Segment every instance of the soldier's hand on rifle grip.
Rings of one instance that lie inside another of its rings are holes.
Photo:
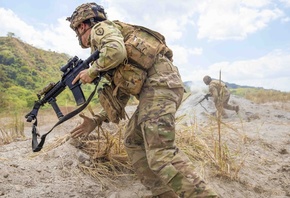
[[[88,71],[88,69],[84,69],[86,70],[81,71],[75,78],[72,82],[72,84],[75,84],[79,79],[82,84],[91,83],[94,79],[90,77],[87,71]]]
[[[208,95],[207,93],[204,97],[207,101],[208,99],[208,98],[212,95],[208,93]]]

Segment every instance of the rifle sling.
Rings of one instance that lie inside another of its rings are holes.
[[[33,124],[32,131],[32,148],[33,152],[37,152],[41,150],[45,142],[45,139],[48,134],[57,126],[73,117],[79,113],[85,108],[87,107],[87,106],[90,102],[96,91],[97,87],[97,85],[96,85],[94,90],[90,95],[88,99],[83,105],[71,112],[62,117],[49,131],[41,136],[41,140],[39,144],[38,145],[37,137],[40,134],[37,134],[37,128],[36,130],[37,124],[37,118],[36,120]]]
[[[203,107],[204,111],[205,109],[207,113],[209,111],[203,106],[201,102],[199,104]]]

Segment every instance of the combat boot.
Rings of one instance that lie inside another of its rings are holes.
[[[237,106],[239,105],[235,106],[235,111],[238,115],[239,110],[239,106]]]

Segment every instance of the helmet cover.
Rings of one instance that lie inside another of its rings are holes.
[[[206,75],[207,76],[204,76],[203,80],[206,85],[208,85],[212,80],[210,76]]]
[[[70,23],[70,27],[75,31],[79,25],[80,24],[84,21],[88,19],[94,19],[98,21],[102,21],[107,19],[107,17],[103,7],[95,3],[86,3],[77,7],[70,17],[67,17],[67,19]]]

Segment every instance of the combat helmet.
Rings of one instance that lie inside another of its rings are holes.
[[[90,20],[92,25],[100,21],[103,21],[107,19],[107,17],[103,7],[95,3],[86,3],[77,7],[70,17],[67,17],[67,19],[70,23],[70,27],[75,31],[81,23],[89,19]]]
[[[207,76],[204,76],[203,80],[206,85],[210,85],[209,84],[212,80],[210,76],[206,75]]]

